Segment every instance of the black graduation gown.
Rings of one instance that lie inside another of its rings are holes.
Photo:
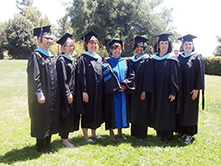
[[[147,77],[151,78],[153,75],[153,71],[152,66],[151,68],[152,63],[150,64],[148,63],[149,59],[150,58],[146,56],[141,59],[137,61],[129,60],[132,65],[135,72],[135,84],[136,88],[135,90],[130,97],[130,122],[133,124],[148,126],[153,126],[150,114],[153,106],[153,101],[152,97],[153,93],[153,83],[152,79],[148,79]],[[142,92],[146,92],[146,99],[144,100],[140,100],[140,96]]]
[[[199,93],[198,96],[195,100],[191,100],[192,94],[189,93],[194,89],[200,90],[200,89],[204,90],[204,63],[202,55],[197,53],[192,53],[192,55],[184,58],[183,56],[179,55],[178,59],[180,63],[182,75],[182,87],[181,89],[182,93],[181,112],[178,116],[178,124],[184,126],[193,126],[197,125],[198,121],[198,117]]]
[[[81,127],[84,128],[88,128],[95,129],[99,127],[104,121],[104,115],[103,110],[104,106],[103,101],[104,95],[103,88],[104,84],[102,70],[102,65],[103,65],[101,57],[96,58],[83,53],[82,55],[78,57],[77,61],[76,72],[76,110],[78,114],[82,114],[81,123]],[[87,92],[89,96],[89,102],[87,103],[83,102],[82,95],[83,92]]]
[[[153,76],[154,84],[154,108],[153,112],[155,120],[154,128],[159,131],[161,130],[168,131],[175,131],[176,125],[176,113],[180,113],[180,107],[179,103],[181,94],[179,94],[180,84],[180,68],[177,56],[171,53],[163,56],[165,59],[158,60],[154,58],[152,58],[154,74]],[[175,95],[176,97],[174,101],[170,102],[169,97],[169,95]],[[156,54],[154,57],[158,57]],[[169,55],[168,57],[166,56]]]
[[[135,90],[135,81],[134,83],[135,75],[132,66],[124,59],[120,57],[120,61],[121,59],[125,65],[126,71],[125,76],[126,74],[126,79],[121,82],[118,80],[121,85],[125,85],[127,88],[125,91],[126,100],[125,100],[123,104],[127,105],[126,106],[126,110],[124,110],[122,111],[126,111],[126,117],[126,121],[121,123],[126,127],[130,126],[129,125],[129,109],[128,94]],[[106,130],[118,128],[122,128],[123,127],[118,127],[116,126],[115,115],[115,99],[114,101],[116,91],[112,93],[105,94],[105,128]],[[111,65],[111,63],[110,63],[107,58],[107,62]],[[121,105],[123,105],[122,104],[120,101]],[[117,58],[116,61],[118,61]],[[115,63],[118,64],[118,62]],[[126,126],[125,124],[126,122]],[[118,94],[118,91],[117,92]]]
[[[57,92],[58,90],[57,81],[57,77],[56,68],[53,56],[48,56],[38,51],[34,51],[29,58],[28,63],[27,71],[28,77],[28,95],[29,113],[31,120],[31,136],[38,138],[44,138],[51,135],[57,133],[59,129],[59,96]],[[37,98],[36,92],[42,92],[46,99],[44,104],[39,104]]]
[[[58,75],[58,84],[60,88],[60,93],[59,91],[60,97],[60,133],[66,132],[70,132],[75,131],[79,129],[79,116],[80,115],[76,114],[74,104],[75,106],[75,101],[73,100],[72,104],[68,104],[67,96],[71,93],[73,97],[74,100],[75,98],[75,69],[76,67],[74,61],[68,57],[64,55],[61,55],[57,58],[56,63],[56,67]]]

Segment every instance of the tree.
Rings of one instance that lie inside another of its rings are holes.
[[[6,49],[9,50],[9,54],[13,57],[12,58],[20,59],[24,59],[28,58],[32,51],[37,48],[37,43],[35,39],[33,37],[33,28],[34,28],[32,23],[24,17],[23,16],[19,16],[12,20],[9,20],[8,24],[5,30],[6,40],[6,41],[4,44]]]
[[[39,10],[37,10],[34,8],[30,6],[25,6],[27,7],[22,8],[20,12],[20,16],[21,15],[27,19],[28,20],[32,22],[30,23],[32,23],[34,27],[36,27],[40,26],[41,20],[41,14]]]
[[[19,1],[21,0],[16,0],[16,5],[19,10],[22,10],[23,7],[30,6],[30,8],[33,4],[33,0],[23,0]]]
[[[5,39],[6,41],[5,37],[6,37],[4,32],[7,24],[7,22],[3,23],[0,23],[0,59],[3,59],[4,57],[3,52],[5,48],[4,45]]]
[[[66,14],[65,16],[57,21],[58,25],[58,37],[60,37],[64,35],[65,33],[69,33],[72,34],[73,32],[73,30],[70,24],[68,15]]]
[[[5,29],[5,39],[4,46],[8,51],[9,49],[9,54],[13,57],[11,58],[21,59],[28,58],[31,53],[37,46],[37,41],[38,40],[33,37],[33,29],[36,27],[50,25],[50,21],[46,15],[43,19],[41,15],[40,11],[32,7],[32,1],[30,0],[23,0],[22,2],[18,2],[18,0],[17,1],[18,4],[23,6],[24,7],[20,7],[20,11],[18,15],[12,20],[9,21],[8,25]],[[52,52],[55,52],[53,48]]]
[[[67,7],[68,15],[71,19],[71,25],[74,29],[75,37],[79,40],[84,34],[90,30],[93,30],[99,34],[99,42],[103,45],[109,50],[108,44],[112,38],[118,38],[122,39],[125,43],[125,49],[123,56],[131,56],[132,52],[132,40],[133,36],[138,35],[143,35],[150,39],[151,44],[155,40],[155,36],[160,33],[169,31],[168,25],[171,21],[170,10],[164,8],[161,12],[157,12],[154,10],[163,0],[111,0],[113,1],[105,0],[73,0],[72,6]],[[152,48],[148,47],[148,52],[150,52]]]
[[[217,37],[217,41],[219,44],[216,48],[215,53],[214,51],[215,56],[221,56],[221,39],[218,35]]]

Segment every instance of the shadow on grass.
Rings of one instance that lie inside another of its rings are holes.
[[[170,141],[165,141],[159,140],[161,139],[157,137],[152,135],[148,135],[147,138],[146,138],[142,140],[136,138],[131,136],[131,146],[136,147],[177,147],[175,148],[180,147],[186,146],[186,145],[183,141],[179,140],[178,139],[179,136],[178,135],[174,135],[174,139]]]
[[[19,162],[24,161],[36,159],[45,153],[42,153],[37,151],[35,145],[31,146],[27,146],[21,149],[14,149],[1,156],[0,157],[0,163],[11,164],[16,163],[14,162]],[[49,153],[54,153],[59,150],[58,149],[62,147],[63,146],[58,146],[62,143],[61,142],[60,140],[56,140],[51,143],[52,148],[52,152]]]
[[[147,139],[142,140],[138,140],[138,139],[134,137],[129,135],[124,135],[128,138],[125,140],[117,136],[115,141],[112,141],[106,134],[102,136],[106,138],[104,139],[97,139],[95,140],[95,144],[92,144],[86,143],[83,136],[75,137],[71,138],[71,142],[77,147],[88,146],[88,145],[97,146],[118,146],[121,144],[131,144],[131,146],[136,147],[156,147],[154,146],[161,147],[182,147],[187,145],[183,143],[184,142],[178,140],[178,135],[174,135],[174,140],[165,142],[160,140],[160,139],[152,135],[148,135]],[[11,164],[16,163],[14,162],[19,162],[36,159],[40,157],[43,153],[39,152],[36,150],[34,145],[32,146],[28,146],[21,149],[14,149],[8,152],[2,156],[0,156],[0,163]],[[51,154],[56,153],[59,149],[64,148],[62,145],[62,140],[58,139],[60,140],[55,140],[51,142],[52,150]]]
[[[127,139],[125,140],[119,137],[120,136],[115,136],[116,140],[114,141],[113,141],[106,135],[101,135],[106,138],[104,139],[94,139],[96,143],[91,145],[109,146],[117,146],[121,144],[131,144],[131,146],[136,147],[156,147],[154,146],[161,147],[182,147],[187,145],[182,141],[178,140],[178,135],[174,135],[174,139],[170,141],[162,141],[158,138],[157,137],[152,135],[148,135],[146,139],[141,140],[129,135],[125,135]],[[76,147],[82,146],[86,146],[90,143],[86,143],[82,135],[79,137],[75,137],[71,138],[71,140]]]

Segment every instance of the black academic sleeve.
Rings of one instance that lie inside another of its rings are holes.
[[[126,72],[126,79],[121,83],[127,87],[127,92],[130,93],[134,91],[135,89],[135,73],[133,69],[132,64],[128,61],[126,59],[127,72],[126,70],[127,74]]]
[[[58,75],[60,86],[62,86],[63,87],[62,92],[63,90],[62,94],[65,94],[67,96],[69,95],[71,91],[69,87],[68,82],[67,73],[64,59],[62,58],[61,58],[57,60],[56,66]]]
[[[34,52],[30,57],[28,63],[28,71],[32,77],[30,80],[32,82],[32,86],[35,93],[37,92],[41,92],[43,91],[42,88],[40,77],[41,75],[39,67],[39,63],[41,63],[37,61],[39,61],[39,58],[36,56],[41,56],[38,52]]]
[[[141,90],[141,92],[146,92],[146,95],[152,95],[150,96],[145,96],[148,97],[150,99],[151,99],[150,112],[154,111],[153,110],[154,104],[154,81],[153,77],[154,73],[153,68],[153,62],[149,57],[147,60],[146,58],[144,65],[143,80]]]
[[[76,101],[75,99],[76,105],[75,103],[76,107],[76,113],[79,114],[85,114],[85,112],[83,104],[82,93],[87,91],[86,76],[86,70],[85,61],[82,59],[85,58],[81,55],[77,60],[76,71]]]
[[[67,72],[66,70],[64,58],[60,57],[57,61],[56,63],[56,67],[57,71],[59,84],[60,88],[60,96],[62,99],[63,104],[62,102],[61,104],[62,108],[61,109],[61,114],[63,118],[64,119],[65,119],[69,116],[70,112],[70,110],[68,106],[67,96],[71,93],[68,83]]]
[[[196,79],[196,85],[195,89],[199,89],[198,90],[202,89],[202,110],[204,110],[205,101],[204,94],[205,85],[204,78],[205,70],[205,66],[203,58],[201,54],[200,53],[197,57],[198,63],[198,67]]]

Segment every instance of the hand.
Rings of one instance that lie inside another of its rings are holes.
[[[68,104],[71,104],[73,101],[73,97],[71,93],[67,96]]]
[[[83,101],[87,103],[89,101],[89,97],[87,93],[88,92],[83,92]]]
[[[191,95],[192,93],[192,95],[191,99],[194,100],[198,97],[198,94],[199,90],[195,90],[193,89],[190,93]]]
[[[169,97],[170,101],[171,102],[175,100],[175,96],[174,95],[170,95]]]
[[[144,92],[142,92],[140,96],[140,100],[145,100],[146,98],[146,93]]]
[[[44,104],[45,102],[45,96],[44,95],[40,97],[38,97],[38,101],[40,104]]]
[[[118,91],[121,92],[125,91],[126,88],[128,88],[124,85],[122,85],[120,90]]]

